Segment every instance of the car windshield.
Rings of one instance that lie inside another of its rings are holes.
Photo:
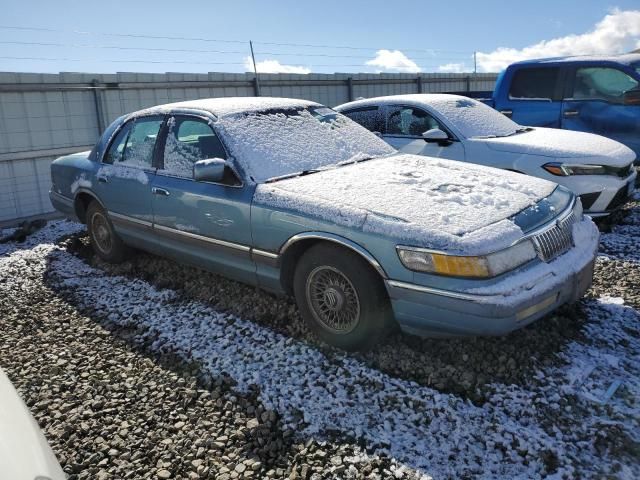
[[[467,138],[489,138],[509,136],[525,130],[525,129],[502,114],[483,103],[469,98],[451,97],[429,101],[429,105],[437,112],[450,124],[457,128],[462,135]]]
[[[348,118],[326,107],[311,107],[295,109],[273,109],[264,111],[238,114],[220,118],[217,124],[229,148],[247,174],[259,183],[291,175],[307,173],[348,163],[394,153],[395,150],[378,137]]]

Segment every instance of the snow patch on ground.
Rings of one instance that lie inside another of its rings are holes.
[[[81,230],[83,226],[69,222],[54,222],[19,245],[12,244],[0,253],[0,276],[8,265],[47,270],[53,283],[67,290],[80,305],[118,326],[136,328],[136,341],[158,352],[175,352],[187,361],[198,361],[211,376],[230,375],[239,391],[246,392],[253,384],[258,388],[260,401],[281,414],[285,423],[303,436],[322,437],[331,433],[356,438],[377,454],[390,456],[406,467],[436,478],[580,478],[611,474],[623,478],[639,478],[640,463],[628,461],[621,465],[596,446],[598,436],[609,433],[639,441],[640,433],[640,339],[637,334],[640,315],[621,300],[607,297],[583,303],[588,317],[583,341],[570,341],[559,354],[565,365],[541,368],[528,386],[494,384],[485,404],[477,407],[458,397],[384,374],[347,355],[337,354],[330,356],[308,345],[197,302],[183,300],[175,291],[157,289],[142,280],[108,275],[52,244],[59,236]],[[605,406],[592,399],[602,398],[614,379],[623,384]],[[542,459],[553,451],[559,464],[557,471],[548,472]],[[549,424],[549,411],[563,420]]]

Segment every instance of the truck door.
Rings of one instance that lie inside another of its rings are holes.
[[[496,109],[521,125],[559,128],[562,96],[561,68],[551,66],[536,67],[522,67],[514,70],[510,83],[505,79],[509,85],[508,92],[500,91],[500,98],[496,98]]]
[[[624,72],[621,67],[589,65],[572,69],[562,109],[561,127],[565,129],[594,133],[614,139],[626,145],[632,149],[640,156],[640,103],[632,103],[624,100],[626,92],[638,89],[640,84],[639,80],[632,77],[632,72]]]

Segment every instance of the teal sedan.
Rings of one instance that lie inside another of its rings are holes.
[[[417,335],[500,335],[528,324],[563,304],[579,299],[591,283],[599,231],[583,213],[580,201],[571,192],[550,182],[516,173],[466,163],[398,153],[377,136],[332,109],[304,100],[247,97],[196,100],[154,107],[123,116],[110,125],[92,150],[59,158],[52,163],[51,204],[64,214],[86,224],[94,252],[108,262],[121,262],[136,248],[176,259],[276,293],[293,295],[306,322],[325,342],[349,350],[370,348],[395,326]]]

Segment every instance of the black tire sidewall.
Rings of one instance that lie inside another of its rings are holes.
[[[328,244],[319,244],[308,250],[299,261],[294,276],[294,292],[297,304],[304,319],[317,336],[327,343],[345,350],[366,350],[380,341],[392,324],[390,307],[387,293],[381,278],[365,261],[360,255],[345,248]],[[353,331],[345,334],[332,333],[316,319],[307,300],[306,291],[307,280],[312,271],[321,266],[328,266],[336,269],[348,278],[355,290],[360,304],[360,316],[359,323]]]
[[[87,207],[86,218],[86,224],[91,244],[95,253],[102,259],[110,263],[120,263],[125,259],[127,251],[126,246],[117,234],[111,221],[105,211],[98,202],[94,201]],[[92,229],[92,218],[96,213],[101,214],[106,220],[111,237],[112,243],[112,247],[109,253],[105,253],[97,246]]]

